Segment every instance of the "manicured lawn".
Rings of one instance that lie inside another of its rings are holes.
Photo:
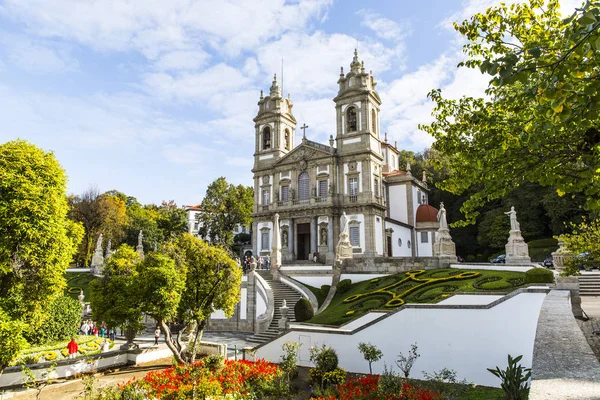
[[[312,286],[304,284],[308,289],[312,291],[316,298],[318,302],[318,306],[321,307],[326,297],[327,296],[323,294],[320,288],[316,288]]]
[[[525,274],[520,272],[505,271],[467,270],[443,268],[434,270],[416,270],[374,279],[354,284],[344,293],[336,293],[327,309],[306,322],[318,324],[333,325],[341,325],[361,316],[374,309],[391,310],[395,309],[406,303],[436,303],[455,293],[489,292],[500,293],[507,293],[525,285]]]
[[[70,340],[63,341],[37,346],[31,347],[20,352],[18,356],[12,364],[18,364],[22,362],[27,363],[32,363],[65,359],[67,358],[67,353],[66,346]],[[86,336],[77,336],[76,340],[79,346],[79,352],[78,356],[86,355],[91,355],[100,353],[100,345],[106,339],[97,337],[92,335]],[[114,342],[107,339],[109,343],[109,348],[114,347]]]
[[[97,278],[87,272],[65,272],[65,278],[67,282],[67,288],[65,288],[65,295],[69,295],[76,300],[79,295],[82,288],[86,297],[83,301],[89,301],[89,294],[88,285],[92,280]]]

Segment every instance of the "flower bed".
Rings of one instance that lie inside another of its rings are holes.
[[[22,364],[29,364],[54,361],[65,359],[68,357],[67,345],[68,341],[63,341],[54,344],[34,347],[21,352],[19,356],[13,363],[13,365]],[[87,356],[100,353],[100,346],[105,339],[109,342],[109,348],[114,348],[114,342],[110,340],[106,339],[93,336],[80,336],[76,339],[79,349],[78,356]]]
[[[277,384],[282,375],[281,369],[277,366],[261,359],[254,362],[226,360],[219,366],[209,365],[201,361],[191,366],[175,366],[159,371],[150,372],[143,378],[139,380],[132,380],[119,386],[119,390],[123,393],[132,393],[141,394],[147,398],[166,399],[202,398],[253,399],[258,399],[277,394]]]
[[[372,375],[363,377],[349,379],[345,383],[337,385],[334,390],[337,394],[324,397],[313,398],[310,400],[373,400],[377,399],[394,400],[442,400],[440,393],[427,388],[421,388],[406,382],[401,382],[400,393],[396,394],[391,394],[383,393],[379,385],[379,375]]]

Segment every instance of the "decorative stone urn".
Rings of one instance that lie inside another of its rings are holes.
[[[557,273],[562,274],[567,266],[569,260],[573,258],[574,254],[568,252],[568,251],[564,246],[563,236],[561,235],[558,239],[558,243],[559,247],[555,252],[551,253],[553,260],[554,267]]]

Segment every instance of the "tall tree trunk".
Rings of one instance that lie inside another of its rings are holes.
[[[201,341],[203,330],[206,324],[206,320],[201,320],[203,321],[196,321],[196,330],[192,344],[191,348],[191,352],[189,360],[190,360],[190,364],[194,363],[195,361],[196,356],[197,352],[197,345],[199,341]]]
[[[173,340],[173,337],[171,333],[170,329],[162,319],[158,321],[165,335],[165,341],[168,347],[172,352],[177,362],[181,364],[187,364],[183,358],[180,351],[177,347]]]

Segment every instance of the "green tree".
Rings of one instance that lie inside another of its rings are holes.
[[[53,300],[49,307],[39,328],[33,330],[27,333],[26,337],[29,343],[37,344],[67,340],[78,334],[82,313],[82,305],[76,300],[68,296],[61,294]]]
[[[203,238],[210,238],[211,243],[229,246],[233,245],[233,230],[239,224],[247,226],[252,222],[251,218],[254,192],[252,188],[241,185],[235,186],[228,183],[224,177],[220,177],[213,182],[208,186],[206,194],[201,204],[202,212],[199,216],[199,220],[200,224],[199,233]]]
[[[381,350],[376,347],[376,346],[369,343],[359,342],[358,348],[361,353],[369,364],[370,373],[372,376],[372,363],[378,361],[382,358],[383,354]]]
[[[137,247],[139,231],[143,231],[143,243],[145,250],[153,249],[155,244],[161,243],[165,239],[162,231],[159,227],[158,222],[160,215],[158,208],[154,205],[144,206],[136,201],[132,201],[127,208],[128,223],[124,229],[125,233],[124,242],[131,246]]]
[[[69,215],[72,219],[79,222],[83,225],[85,232],[82,242],[76,257],[76,262],[88,266],[90,261],[97,238],[102,233],[106,244],[109,239],[116,245],[121,242],[124,233],[123,229],[127,222],[127,218],[125,202],[122,198],[105,193],[101,194],[94,188],[90,188],[80,195],[69,197],[70,209]]]
[[[132,341],[135,334],[144,327],[141,323],[142,317],[140,292],[138,288],[139,277],[137,264],[141,262],[141,256],[131,247],[123,243],[107,261],[104,268],[104,276],[100,279],[93,280],[89,285],[89,295],[93,316],[96,321],[105,321],[110,328],[115,328],[119,326],[125,326],[128,332],[128,341]]]
[[[188,234],[183,234],[162,246],[162,254],[151,253],[140,266],[140,280],[139,285],[142,291],[143,311],[158,321],[165,333],[166,343],[173,353],[178,362],[189,363],[194,361],[202,333],[211,314],[218,309],[223,311],[226,316],[232,316],[239,299],[242,273],[238,265],[223,249],[208,245],[201,240]],[[174,338],[168,323],[179,321],[178,334]],[[183,340],[182,331],[191,332],[186,341]]]
[[[163,238],[169,238],[184,233],[188,231],[188,221],[187,212],[182,208],[178,207],[176,203],[171,199],[169,202],[163,201],[161,205],[158,209],[159,215],[157,222],[158,227],[162,232]]]
[[[598,129],[600,102],[600,59],[600,9],[598,3],[588,3],[565,20],[560,13],[558,0],[531,0],[527,3],[493,7],[454,27],[469,41],[463,48],[468,58],[460,67],[477,68],[491,77],[486,99],[467,97],[456,100],[445,99],[439,89],[428,93],[435,103],[433,124],[420,126],[435,138],[434,149],[445,155],[442,167],[448,170],[448,178],[440,185],[444,189],[458,194],[474,189],[462,206],[467,222],[474,222],[479,208],[486,202],[500,198],[526,181],[555,188],[558,194],[583,194],[586,198],[586,208],[600,209],[600,133]]]
[[[66,175],[52,153],[47,153],[26,141],[16,140],[0,145],[0,372],[26,343],[22,335],[25,331],[39,328],[48,307],[65,286],[64,273],[77,248],[83,232],[81,226],[67,218],[68,208],[66,193]]]

